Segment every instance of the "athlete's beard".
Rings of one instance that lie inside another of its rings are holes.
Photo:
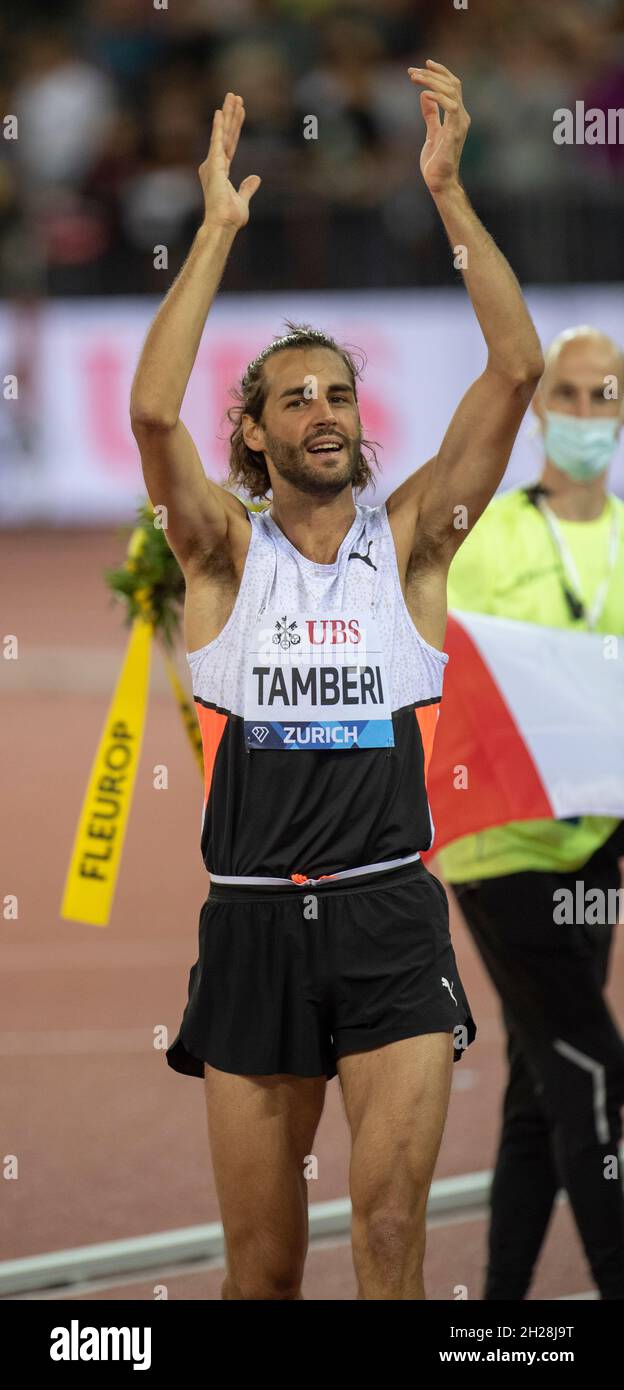
[[[324,474],[312,464],[303,445],[293,445],[268,433],[265,428],[266,448],[275,469],[279,476],[302,492],[320,497],[330,497],[339,493],[351,485],[357,470],[361,449],[361,433],[351,442],[343,436],[336,436],[342,439],[346,455],[340,466],[329,474]]]

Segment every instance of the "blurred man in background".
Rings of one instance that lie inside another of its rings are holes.
[[[501,1000],[508,1037],[509,1076],[504,1102],[502,1132],[493,1183],[486,1299],[522,1299],[526,1294],[559,1188],[565,1187],[594,1278],[603,1298],[624,1298],[624,1199],[617,1161],[624,1087],[624,1046],[604,998],[614,923],[561,925],[554,920],[555,892],[582,880],[585,889],[617,890],[621,884],[618,857],[624,853],[623,824],[606,817],[587,816],[571,821],[545,820],[505,824],[458,840],[439,855],[443,873],[455,892],[470,930]],[[615,342],[590,327],[579,327],[560,334],[546,354],[546,368],[533,404],[541,428],[545,460],[539,484],[510,491],[492,502],[452,563],[449,580],[449,606],[548,626],[624,635],[624,504],[607,490],[607,472],[622,424],[623,357]]]

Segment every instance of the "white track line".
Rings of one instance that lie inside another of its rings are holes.
[[[107,1278],[111,1282],[130,1273],[149,1276],[149,1271],[200,1260],[224,1258],[223,1226],[217,1222],[123,1240],[104,1242],[0,1263],[0,1296],[75,1285],[87,1280]],[[491,1174],[486,1171],[433,1181],[429,1196],[428,1218],[473,1213],[487,1202]],[[311,1243],[326,1237],[348,1237],[351,1224],[351,1204],[347,1197],[333,1201],[311,1204],[309,1208],[309,1230]]]
[[[223,1259],[224,1243],[222,1223],[211,1223],[122,1240],[99,1243],[0,1263],[0,1298],[30,1291],[65,1288],[105,1278],[112,1284],[129,1275],[148,1277],[150,1271]],[[478,1219],[487,1205],[492,1175],[488,1170],[434,1181],[430,1191],[427,1213],[427,1222]],[[309,1208],[310,1244],[324,1238],[348,1238],[351,1224],[351,1203],[346,1197],[333,1201],[311,1204]],[[566,1194],[559,1192],[557,1203],[567,1202]]]
[[[101,1280],[86,1280],[57,1287],[48,1291],[31,1292],[15,1296],[13,1301],[40,1301],[60,1299],[75,1299],[82,1293],[102,1292],[112,1288],[135,1287],[138,1283],[150,1283],[150,1270],[140,1273]],[[221,1255],[210,1259],[172,1265],[151,1270],[155,1285],[160,1285],[172,1279],[183,1277],[187,1278],[225,1270],[225,1261]],[[444,1217],[440,1215],[426,1222],[429,1229],[466,1223],[470,1221],[485,1220],[487,1216],[487,1207]],[[308,1253],[350,1247],[351,1242],[350,1231],[339,1237],[310,1237]]]

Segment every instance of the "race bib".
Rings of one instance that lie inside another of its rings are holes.
[[[382,645],[371,613],[269,613],[264,614],[256,628],[247,658],[244,716],[245,742],[249,749],[325,749],[346,751],[355,748],[394,747],[394,740],[389,688]]]

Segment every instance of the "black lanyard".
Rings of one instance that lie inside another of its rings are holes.
[[[574,621],[581,619],[586,620],[587,615],[583,602],[573,592],[568,585],[561,557],[553,542],[553,547],[559,563],[558,575],[562,590],[571,616]],[[547,498],[550,494],[541,484],[537,483],[522,489],[528,501],[533,505],[540,515],[542,515],[539,503],[540,498]]]

